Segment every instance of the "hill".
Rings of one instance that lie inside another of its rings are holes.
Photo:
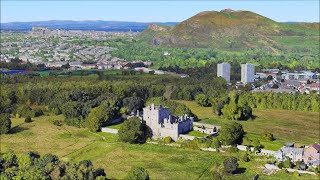
[[[96,20],[98,21],[90,20],[82,21],[62,20],[53,20],[49,21],[45,21],[23,22],[17,22],[1,23],[1,30],[20,31],[29,31],[35,26],[42,26],[46,27],[50,29],[54,29],[75,30],[86,30],[109,31],[130,31],[128,30],[137,31],[143,31],[146,27],[147,29],[148,25],[153,23],[170,26],[178,23],[174,22],[158,22],[160,23],[154,22],[149,23],[135,22],[113,21],[106,21]]]
[[[155,25],[151,25],[140,35],[152,45],[158,45],[180,47],[209,47],[230,50],[239,50],[249,48],[261,48],[274,51],[283,50],[287,50],[288,47],[272,38],[274,37],[303,36],[318,37],[313,39],[316,44],[319,39],[319,23],[296,23],[292,24],[284,23],[280,23],[255,13],[248,11],[242,11],[225,10],[221,11],[207,11],[199,13],[192,17],[172,27],[167,27]]]

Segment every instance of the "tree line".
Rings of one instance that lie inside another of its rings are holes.
[[[93,164],[90,160],[83,160],[77,163],[69,162],[65,162],[59,159],[56,155],[48,154],[42,155],[42,156],[35,152],[30,151],[19,156],[13,153],[6,153],[0,154],[0,179],[4,180],[19,179],[57,179],[66,180],[70,179],[99,180],[106,180],[106,173],[104,169],[100,168],[95,168]],[[133,167],[128,173],[125,179],[130,180],[138,179],[145,180],[149,180],[149,174],[144,168],[140,167]]]

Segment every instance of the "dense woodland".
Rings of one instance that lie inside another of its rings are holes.
[[[261,93],[254,93],[243,91],[235,91],[230,89],[222,78],[184,78],[169,76],[143,75],[138,75],[126,76],[120,75],[66,76],[55,76],[13,75],[11,76],[2,76],[0,104],[0,112],[2,113],[1,124],[8,124],[6,120],[8,116],[3,114],[10,114],[19,117],[35,117],[44,114],[63,114],[67,125],[79,127],[87,127],[93,131],[99,130],[100,126],[110,124],[114,119],[125,118],[127,114],[140,110],[148,103],[152,102],[170,107],[173,114],[177,115],[181,115],[185,113],[192,115],[191,111],[186,107],[170,100],[196,100],[201,106],[212,106],[218,115],[228,119],[239,120],[244,120],[251,118],[254,108],[258,108],[265,109],[270,108],[317,112],[319,108],[319,96],[315,94],[308,95],[302,94],[284,94],[267,92]],[[2,128],[4,129],[2,133],[6,133],[6,128]]]

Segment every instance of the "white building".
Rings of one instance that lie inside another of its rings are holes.
[[[180,134],[186,133],[192,130],[193,130],[193,118],[186,115],[184,115],[180,117],[175,117],[170,115],[169,110],[168,108],[165,108],[161,106],[161,105],[157,107],[153,104],[152,104],[144,108],[143,109],[143,119],[146,123],[146,124],[152,131],[152,137],[156,139],[157,138],[163,138],[169,136],[174,140],[178,140]]]
[[[282,79],[289,80],[310,80],[317,79],[317,74],[313,72],[309,71],[303,71],[300,73],[286,73],[281,75]]]
[[[230,82],[230,64],[228,63],[221,63],[217,65],[217,77],[222,77],[228,82]]]
[[[247,83],[251,83],[254,82],[254,78],[255,72],[254,66],[255,65],[251,64],[245,63],[247,64],[241,64],[241,82],[245,84]]]
[[[291,158],[291,159],[293,162],[300,161],[303,159],[303,148],[288,147],[284,147],[280,149],[279,149],[276,154],[275,156],[276,160],[281,161],[285,161],[287,157]]]

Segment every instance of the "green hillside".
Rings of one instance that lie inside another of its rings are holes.
[[[140,36],[150,44],[155,46],[176,47],[206,47],[215,48],[223,50],[231,50],[240,51],[246,49],[253,49],[257,48],[266,50],[274,53],[296,51],[302,48],[314,48],[315,46],[319,46],[319,23],[307,23],[289,24],[276,22],[270,19],[249,11],[240,11],[225,10],[221,11],[208,11],[202,12],[184,21],[173,27],[167,27],[155,25],[150,25]],[[299,46],[292,45],[295,41],[297,37]]]

